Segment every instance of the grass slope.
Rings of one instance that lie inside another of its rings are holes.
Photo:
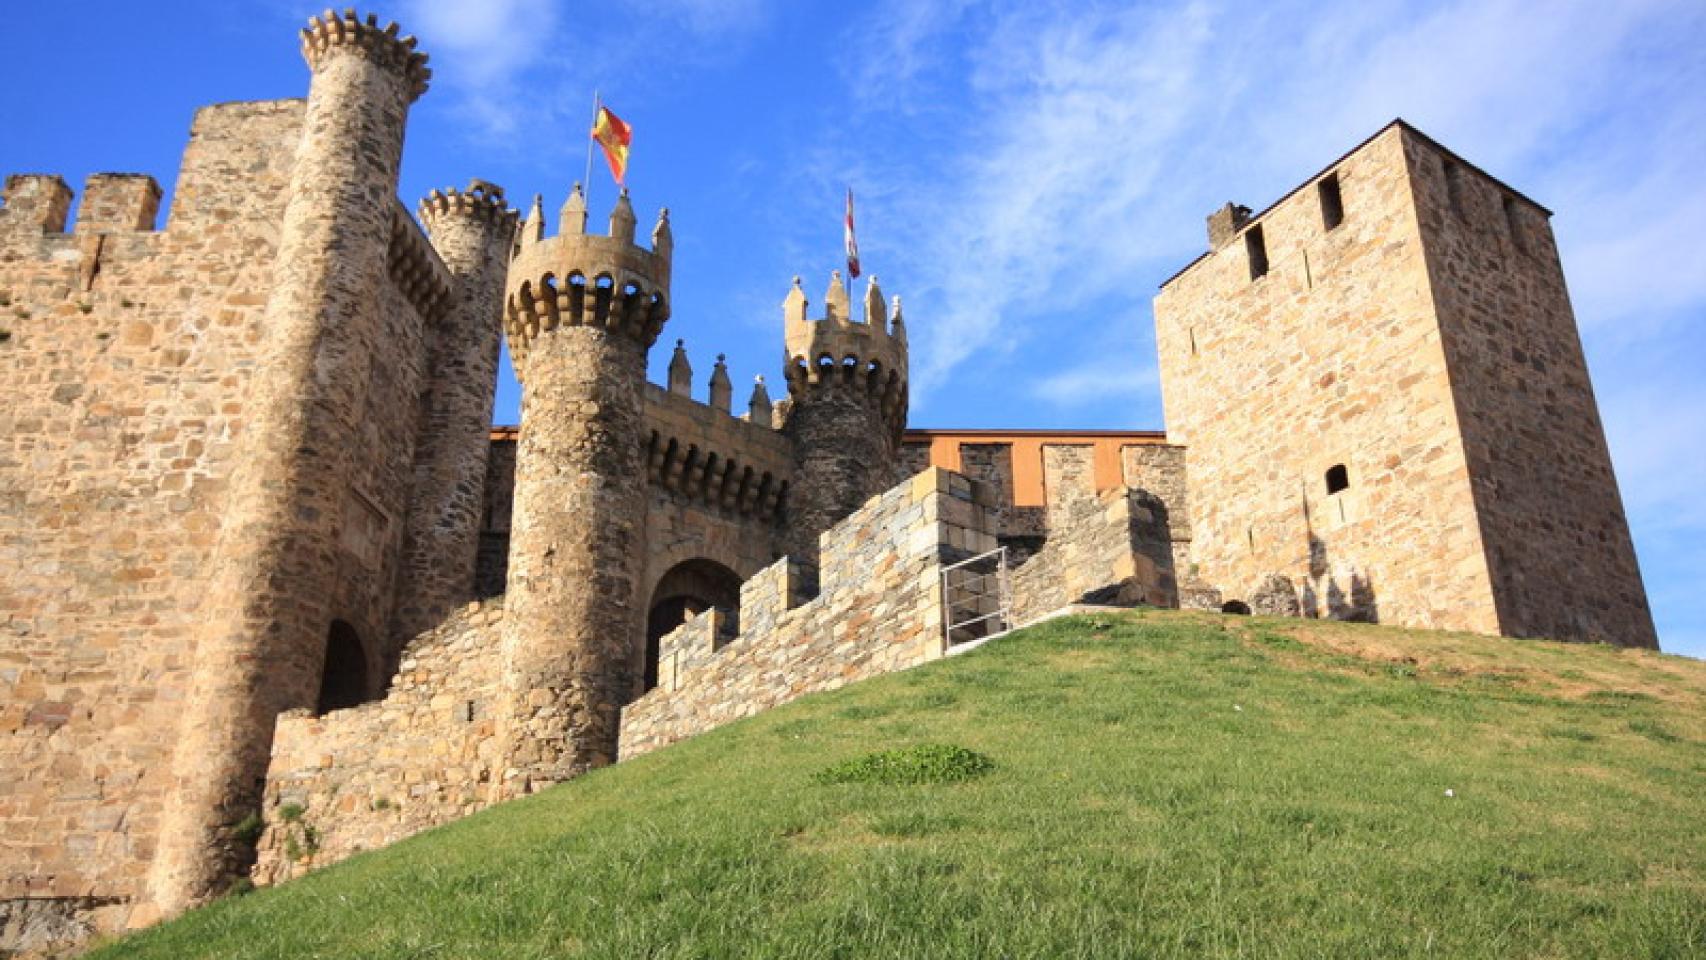
[[[814,697],[269,890],[224,901],[96,952],[98,958],[148,958],[1251,957],[1679,957],[1706,956],[1706,664],[1647,653],[1324,623],[1151,612],[1055,620],[950,660]],[[995,759],[994,772],[969,782],[931,786],[817,783],[813,775],[840,760],[919,741],[963,745]]]

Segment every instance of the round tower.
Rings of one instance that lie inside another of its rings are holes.
[[[560,234],[546,238],[536,206],[522,230],[505,298],[506,329],[522,392],[504,627],[503,775],[497,787],[499,798],[526,792],[615,760],[619,709],[637,690],[632,645],[645,626],[642,590],[646,496],[643,403],[648,353],[668,318],[672,243],[666,210],[660,215],[649,250],[634,243],[635,217],[625,190],[616,203],[605,237],[586,233],[586,203],[578,184],[562,210]]]
[[[908,404],[906,335],[897,296],[890,316],[875,276],[866,285],[864,322],[852,320],[849,294],[838,271],[834,271],[825,298],[825,316],[816,320],[808,318],[808,304],[798,277],[784,302],[785,366],[790,402],[783,429],[793,443],[796,466],[789,498],[788,519],[792,540],[790,552],[795,558],[816,565],[818,535],[859,508],[867,499],[892,485]]]
[[[419,205],[419,216],[435,248],[455,281],[454,300],[429,334],[427,383],[414,459],[414,479],[404,535],[387,662],[412,638],[436,625],[472,596],[479,539],[493,397],[495,391],[506,274],[517,226],[517,213],[508,207],[501,187],[475,179],[466,190],[435,190]]]
[[[397,213],[395,199],[406,115],[431,76],[413,38],[351,11],[314,18],[302,32],[302,49],[313,75],[279,234],[272,287],[264,312],[260,361],[244,397],[245,423],[228,482],[225,519],[209,565],[193,665],[150,882],[155,907],[168,915],[214,894],[247,869],[253,842],[234,827],[257,812],[277,713],[314,703],[332,615],[326,607],[338,574],[338,536],[350,466],[361,445],[357,423],[378,334],[377,292],[386,281],[387,255]]]

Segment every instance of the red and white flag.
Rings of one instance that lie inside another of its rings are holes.
[[[849,279],[854,279],[860,277],[860,264],[858,250],[855,236],[853,195],[850,187],[847,192],[845,226],[845,244]]]

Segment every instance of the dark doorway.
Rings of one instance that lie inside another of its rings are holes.
[[[328,635],[325,660],[317,703],[317,713],[321,714],[358,705],[366,700],[368,687],[366,658],[359,636],[353,627],[344,621],[333,621]]]
[[[696,559],[682,562],[665,573],[653,593],[648,615],[642,690],[649,690],[657,685],[661,638],[694,616],[712,607],[738,612],[741,577],[725,566],[712,560]]]

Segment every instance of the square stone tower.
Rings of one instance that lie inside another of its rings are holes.
[[[1210,250],[1164,284],[1154,306],[1169,438],[1186,446],[1197,572],[1233,601],[1270,609],[1297,604],[1306,615],[1650,647],[1657,643],[1546,210],[1401,121],[1396,121],[1260,214],[1230,204],[1209,218]]]

